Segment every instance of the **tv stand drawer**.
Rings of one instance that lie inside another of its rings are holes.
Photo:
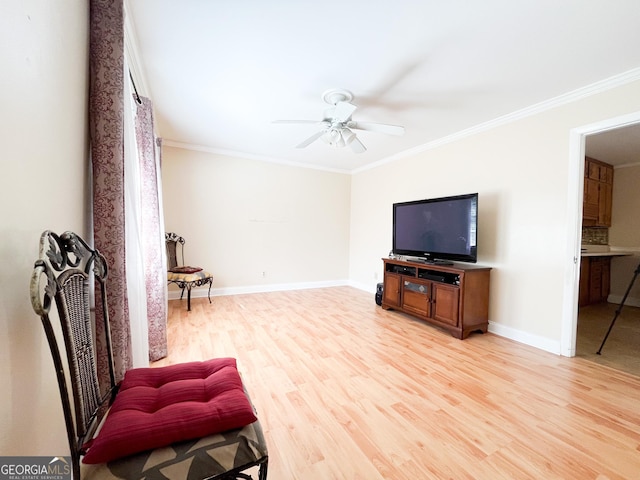
[[[402,295],[402,308],[407,311],[423,317],[430,317],[430,285],[427,283],[419,283],[405,280],[403,283]]]

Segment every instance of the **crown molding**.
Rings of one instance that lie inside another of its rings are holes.
[[[636,68],[626,72],[613,76],[578,89],[496,118],[469,128],[427,143],[398,153],[352,171],[353,174],[376,168],[380,166],[430,150],[485,131],[556,108],[563,105],[596,95],[627,84],[640,80],[640,68]]]
[[[187,150],[198,151],[223,156],[259,161],[315,170],[318,170],[333,173],[348,174],[352,173],[348,170],[325,167],[280,159],[243,152],[221,149],[205,146],[175,141],[167,139],[163,139],[163,146],[168,146]]]

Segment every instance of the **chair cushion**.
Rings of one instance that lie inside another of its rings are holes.
[[[199,267],[185,266],[178,266],[170,269],[169,271],[173,273],[187,273],[185,274],[195,273],[200,271],[204,269]]]
[[[176,273],[169,271],[167,274],[167,278],[169,282],[173,281],[187,282],[193,282],[202,281],[208,278],[212,278],[212,274],[206,271],[202,270],[194,273]]]
[[[84,446],[89,449],[83,459],[84,464],[102,463],[139,452],[165,446],[175,442],[193,439],[245,426],[257,420],[250,402],[243,389],[243,385],[234,358],[220,358],[202,362],[193,362],[157,368],[140,368],[127,371],[119,391],[102,427],[94,439]]]
[[[241,471],[268,458],[268,450],[259,420],[239,429],[234,429],[200,438],[176,443],[149,451],[141,452],[100,464],[82,464],[80,479],[85,480],[158,480],[162,479],[181,480],[200,480],[219,476],[233,469]]]

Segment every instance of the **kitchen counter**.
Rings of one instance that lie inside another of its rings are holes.
[[[640,256],[640,248],[626,248],[603,245],[582,245],[581,250],[581,257],[604,257],[627,256]]]

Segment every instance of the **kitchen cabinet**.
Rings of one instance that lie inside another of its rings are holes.
[[[611,257],[607,256],[594,256],[590,257],[581,257],[579,293],[579,306],[583,306],[606,301],[610,292],[610,273]]]
[[[589,275],[590,271],[590,259],[587,257],[582,257],[580,265],[579,290],[579,299],[578,306],[584,306],[590,304],[589,297],[589,289],[590,279]]]
[[[613,166],[589,157],[585,157],[585,167],[583,201],[583,226],[610,227],[611,223],[613,178]]]

